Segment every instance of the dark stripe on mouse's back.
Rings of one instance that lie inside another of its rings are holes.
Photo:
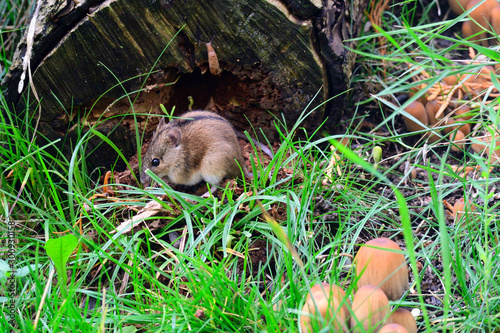
[[[209,116],[199,116],[184,118],[180,118],[176,119],[171,122],[172,126],[183,127],[190,124],[190,123],[201,120],[216,120],[225,122],[225,123],[229,124],[229,122],[225,119],[219,116],[213,116],[207,115]]]
[[[176,118],[157,129],[155,135],[157,137],[163,136],[165,132],[170,130],[171,128],[176,127],[183,128],[196,121],[203,120],[214,120],[221,121],[227,124],[232,128],[233,128],[232,124],[230,123],[224,118],[215,114],[213,115],[186,116],[186,118]],[[180,115],[182,117],[185,115]]]

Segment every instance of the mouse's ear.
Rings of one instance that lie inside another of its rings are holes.
[[[158,127],[166,125],[165,118],[166,117],[162,117],[158,125]]]
[[[169,140],[171,141],[174,146],[175,147],[179,146],[181,139],[181,133],[178,127],[174,127],[170,131],[169,130],[167,135]]]

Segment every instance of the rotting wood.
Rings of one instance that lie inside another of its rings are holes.
[[[273,117],[282,114],[291,127],[316,94],[320,93],[310,106],[310,110],[325,100],[346,90],[351,76],[354,56],[345,50],[342,42],[357,35],[367,0],[355,0],[351,3],[311,0],[173,1],[110,0],[103,2],[88,0],[79,2],[46,0],[42,5],[31,65],[36,89],[42,98],[43,111],[40,132],[48,137],[63,136],[83,116],[88,124],[95,124],[98,120],[114,118],[118,115],[132,112],[126,93],[141,90],[141,94],[131,94],[140,129],[144,129],[148,114],[161,114],[159,103],[164,104],[168,110],[174,105],[179,112],[186,111],[189,103],[188,96],[192,96],[195,109],[208,109],[220,112],[241,129],[249,128],[249,122],[273,140]],[[340,96],[325,106],[317,108],[303,124],[307,129],[314,129],[326,118],[331,119],[326,125],[331,127],[342,114],[345,96]],[[8,89],[7,100],[21,111],[25,106],[28,93],[17,94],[15,90],[20,76],[20,61],[26,49],[22,42],[6,82]],[[208,69],[207,43],[213,39],[212,46],[218,57],[221,75],[212,75]],[[134,129],[132,116],[124,118],[115,128]],[[126,151],[126,157],[134,152],[133,148]],[[162,55],[163,49],[178,34]],[[154,120],[149,122],[148,130],[155,124]]]

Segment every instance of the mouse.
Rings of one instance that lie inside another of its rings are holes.
[[[212,185],[212,194],[224,178],[235,178],[243,175],[247,178],[254,177],[246,168],[241,148],[238,141],[236,132],[231,124],[223,117],[213,112],[198,110],[190,111],[167,123],[165,117],[161,119],[154,133],[148,148],[143,158],[140,178],[141,184],[148,185],[151,181],[150,177],[144,172],[149,169],[160,178],[173,184],[188,185],[194,185],[204,181]]]

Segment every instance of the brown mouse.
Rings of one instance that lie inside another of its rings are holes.
[[[148,168],[159,177],[174,184],[194,185],[202,181],[217,185],[225,178],[234,178],[242,175],[242,170],[245,177],[253,177],[246,169],[241,149],[235,131],[230,123],[224,118],[212,112],[206,111],[191,111],[184,114],[179,118],[166,123],[164,118],[162,118],[154,134],[143,160],[140,181],[146,185],[152,180],[144,173]]]

